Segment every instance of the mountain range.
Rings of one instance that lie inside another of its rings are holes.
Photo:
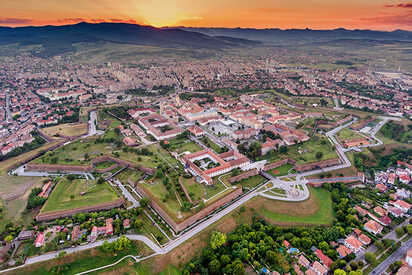
[[[293,29],[286,30],[276,29],[228,28],[198,28],[176,27],[157,28],[150,26],[120,23],[101,23],[95,24],[85,22],[72,25],[31,27],[0,27],[0,45],[17,43],[21,45],[42,45],[49,56],[75,50],[72,44],[84,42],[92,43],[104,42],[182,49],[203,49],[216,50],[234,47],[247,47],[261,45],[301,45],[313,43],[324,43],[342,40],[354,40],[358,43],[362,40],[385,41],[395,41],[412,42],[412,32],[400,30],[389,32],[383,31],[338,29],[330,30]]]

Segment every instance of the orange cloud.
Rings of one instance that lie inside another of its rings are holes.
[[[20,18],[0,18],[0,24],[7,25],[25,25],[33,23],[33,21],[32,19]]]

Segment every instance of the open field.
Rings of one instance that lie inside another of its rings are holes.
[[[325,136],[314,136],[309,140],[301,144],[297,144],[288,147],[288,152],[284,154],[274,154],[269,160],[270,162],[274,161],[288,157],[293,159],[297,161],[297,164],[302,164],[306,163],[319,161],[336,158],[338,157],[335,148]],[[321,154],[321,158],[317,158],[316,155],[319,151]]]
[[[130,249],[114,253],[108,253],[103,251],[99,248],[95,248],[67,255],[61,258],[35,264],[28,266],[22,269],[19,269],[14,272],[9,272],[9,274],[19,274],[26,275],[24,274],[37,275],[60,274],[76,274],[80,272],[88,270],[113,263],[114,262],[129,254],[145,256],[152,254],[151,249],[142,243],[138,242],[132,242],[132,245]],[[130,260],[125,260],[125,261],[116,266],[116,268],[122,268],[122,266],[132,266]],[[52,269],[57,269],[60,268],[60,272],[52,271]]]
[[[321,178],[322,175],[326,177],[343,177],[341,176],[345,177],[356,176],[358,171],[357,170],[353,165],[351,167],[335,170],[331,171],[327,173],[321,173],[310,176],[307,178],[316,179]],[[353,154],[352,157],[353,159]]]
[[[185,212],[181,211],[181,206],[177,200],[175,192],[173,190],[170,194],[163,183],[159,181],[151,184],[147,183],[141,184],[141,185],[146,191],[150,193],[159,206],[161,206],[163,210],[165,210],[172,219],[178,222],[191,215],[191,212]]]
[[[350,139],[354,139],[363,138],[365,137],[356,132],[347,128],[342,129],[344,130],[339,131],[337,135],[340,140],[345,141]]]
[[[210,148],[214,151],[219,154],[223,152],[221,148],[215,143],[206,136],[205,135],[202,139],[201,137],[201,142],[205,145]]]
[[[240,185],[244,188],[253,188],[262,183],[268,181],[263,176],[259,175],[255,175],[247,179],[244,179],[234,184],[239,185]]]
[[[84,179],[77,179],[70,181],[63,177],[60,182],[55,187],[41,211],[42,214],[49,212],[67,210],[106,203],[116,201],[119,197],[111,186],[105,182],[102,184],[97,184],[93,181],[87,181]],[[85,192],[83,196],[81,192]]]
[[[209,199],[223,191],[225,187],[222,183],[218,181],[218,177],[214,178],[214,184],[209,186],[208,185],[197,183],[194,177],[187,179],[182,176],[181,181],[185,187],[191,197],[193,201],[199,201],[203,199]],[[222,176],[221,180],[228,186],[231,186],[227,182],[227,178],[229,178],[230,174]],[[218,196],[214,197],[217,199],[226,194],[225,191]]]
[[[115,177],[121,181],[123,183],[128,183],[128,179],[129,179],[134,182],[138,181],[142,176],[144,174],[139,170],[134,170],[129,168],[116,175]]]
[[[43,164],[41,163],[50,164],[60,164],[83,165],[91,163],[89,160],[101,155],[117,150],[115,144],[102,142],[103,143],[95,143],[96,138],[92,138],[94,137],[76,141],[52,151],[47,153],[41,157],[34,160],[33,163]]]
[[[255,203],[256,199],[247,204],[247,206],[257,209],[259,214],[272,223],[286,226],[307,225],[327,225],[331,224],[334,217],[332,206],[331,195],[327,190],[319,188],[310,188],[311,195],[309,199],[303,202],[291,202],[273,201],[266,199],[257,199],[264,201],[259,203]]]
[[[60,142],[60,140],[56,140],[50,143],[47,143],[36,149],[25,153],[20,155],[0,162],[0,175],[5,175],[9,169],[11,169],[13,166],[34,156],[43,150],[47,150],[48,148],[52,147],[58,143]]]
[[[321,99],[325,100],[327,104],[328,107],[330,107],[334,106],[333,101],[331,98],[310,97],[299,96],[295,97],[293,97],[293,102],[298,104],[310,107],[314,104],[318,106],[321,106]]]
[[[109,141],[97,142],[97,137],[91,137],[86,139],[76,141],[60,148],[52,152],[47,153],[41,157],[34,160],[33,163],[42,164],[58,164],[81,165],[88,165],[93,158],[107,154],[117,153],[120,159],[124,159],[149,168],[156,168],[160,163],[164,161],[174,167],[179,165],[176,159],[172,157],[169,153],[157,144],[150,145],[145,147],[153,154],[151,155],[144,155],[129,151],[125,152],[119,148],[116,144]],[[109,139],[118,140],[122,137],[116,135],[116,133],[112,130],[107,130],[102,139],[106,140]]]
[[[5,224],[5,221],[12,220],[14,221],[19,220],[21,224],[26,225],[32,222],[34,215],[36,211],[27,211],[26,208],[28,197],[31,191],[35,187],[41,187],[42,185],[43,178],[27,177],[5,176],[0,176],[0,205],[2,204],[4,208],[3,212],[3,216],[0,220],[0,232]],[[15,198],[8,200],[4,200],[1,198]]]
[[[278,177],[288,175],[288,173],[293,167],[293,165],[291,164],[286,164],[272,170],[268,171],[268,173],[276,177]]]
[[[45,128],[41,129],[41,133],[42,132],[46,135],[51,137],[58,136],[76,136],[83,135],[87,133],[87,123],[69,123],[67,124],[62,124]]]
[[[202,150],[202,148],[197,144],[193,142],[188,139],[182,139],[177,138],[169,140],[170,147],[170,151],[174,151],[180,154],[181,153],[188,151],[192,153]]]

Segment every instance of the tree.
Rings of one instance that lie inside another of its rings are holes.
[[[370,252],[366,252],[365,255],[365,260],[370,264],[374,265],[376,262],[376,255],[374,253]]]
[[[209,241],[210,247],[214,250],[215,250],[219,248],[224,244],[226,243],[227,237],[224,233],[216,231],[214,232],[213,232],[210,238],[210,243]]]
[[[143,226],[144,224],[142,220],[138,219],[136,219],[133,224],[134,228],[138,230],[140,230]]]
[[[221,265],[218,259],[216,259],[212,260],[209,264],[209,270],[213,273],[218,273],[220,270]]]
[[[234,261],[232,267],[232,271],[233,273],[231,274],[237,275],[241,275],[245,274],[245,270],[242,262],[238,259]]]
[[[327,242],[325,241],[323,241],[319,243],[319,249],[325,252],[326,251],[329,249],[329,246]]]
[[[316,159],[320,160],[323,156],[323,152],[317,152],[315,156],[316,158]]]
[[[148,198],[142,198],[139,202],[141,207],[145,208],[149,205],[150,201]]]
[[[346,275],[346,272],[344,270],[340,269],[336,269],[334,272],[334,275]]]
[[[102,178],[104,177],[99,177],[96,183],[98,184],[102,184],[106,181]]]
[[[409,235],[412,235],[412,225],[410,224],[406,226],[407,231]]]
[[[4,240],[8,243],[11,243],[13,239],[13,236],[11,235],[7,235],[9,236],[6,236]]]
[[[405,233],[404,229],[401,227],[399,227],[395,229],[396,234],[398,238],[402,237]]]
[[[282,154],[286,154],[288,152],[288,148],[285,146],[283,145],[279,147],[279,153]]]

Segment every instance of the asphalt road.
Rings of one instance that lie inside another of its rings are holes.
[[[412,248],[412,239],[409,239],[407,242],[403,243],[401,247],[388,257],[371,272],[370,274],[384,274],[384,273],[391,264],[398,260],[399,260],[404,257],[408,250]]]

